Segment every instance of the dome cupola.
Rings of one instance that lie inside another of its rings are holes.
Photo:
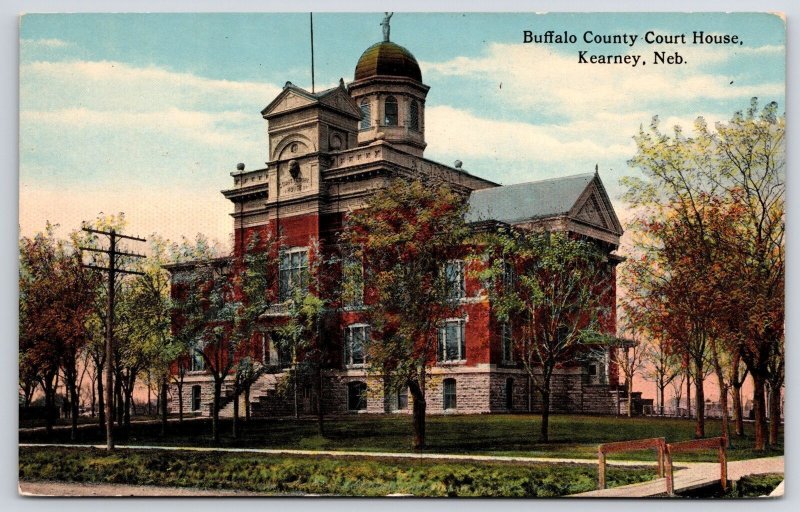
[[[384,41],[375,44],[366,49],[359,59],[355,69],[354,80],[358,81],[369,78],[381,76],[409,78],[418,82],[422,82],[420,67],[415,58],[407,49],[395,43],[388,41]]]
[[[415,57],[405,48],[390,41],[390,20],[393,13],[387,12],[380,24],[383,30],[383,40],[370,46],[363,52],[356,65],[353,82],[349,84],[348,91],[361,112],[357,138],[359,146],[379,142],[388,143],[396,148],[421,158],[426,145],[424,134],[425,122],[424,108],[426,96],[429,89],[422,81],[420,67]]]

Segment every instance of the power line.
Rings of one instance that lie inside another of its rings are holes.
[[[102,253],[108,255],[108,267],[90,264],[81,264],[85,268],[106,272],[108,281],[105,352],[106,352],[106,423],[107,449],[112,451],[114,447],[113,436],[113,374],[112,370],[114,309],[115,301],[115,282],[117,274],[126,274],[145,275],[141,272],[122,268],[117,256],[140,258],[146,258],[143,254],[134,253],[117,250],[117,241],[122,239],[145,242],[144,238],[125,235],[118,233],[113,229],[106,231],[85,227],[81,229],[86,232],[107,236],[109,240],[109,245],[108,249],[88,247],[79,247],[83,250]]]

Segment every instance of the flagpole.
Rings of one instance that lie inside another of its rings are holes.
[[[309,13],[310,15],[310,30],[311,52],[311,73],[312,89],[312,93],[316,92],[315,91],[315,87],[314,66],[314,47],[313,24],[313,13]]]

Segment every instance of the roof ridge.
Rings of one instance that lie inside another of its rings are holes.
[[[549,182],[556,181],[563,181],[580,177],[594,177],[596,173],[592,172],[586,173],[579,173],[571,175],[558,177],[547,178],[539,180],[530,181],[510,184],[508,185],[500,185],[503,187],[512,187],[526,185]],[[487,189],[480,189],[483,191],[488,190],[492,190],[492,188]],[[498,186],[493,188],[499,188]]]

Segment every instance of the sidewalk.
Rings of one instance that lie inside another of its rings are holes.
[[[451,454],[435,453],[341,451],[331,450],[266,449],[252,448],[181,447],[175,446],[122,445],[116,445],[117,449],[159,450],[176,451],[223,452],[244,453],[254,453],[272,455],[328,456],[337,457],[381,458],[483,462],[540,463],[552,463],[597,465],[597,459],[556,458],[538,457]],[[19,443],[19,447],[44,447],[48,446],[59,447],[80,448],[93,447],[101,449],[105,448],[104,444],[93,445],[79,444],[49,444]],[[656,466],[656,461],[638,461],[612,460],[607,463],[608,466]],[[702,465],[708,463],[685,463],[678,463],[681,468]]]
[[[674,471],[674,489],[676,493],[706,486],[720,480],[720,465],[716,463],[700,463],[686,464],[680,463],[687,468]],[[592,491],[571,496],[574,497],[631,498],[666,496],[666,482],[664,477],[648,482]],[[772,473],[784,473],[784,456],[753,459],[728,462],[728,480],[735,481],[747,475],[754,475]]]

